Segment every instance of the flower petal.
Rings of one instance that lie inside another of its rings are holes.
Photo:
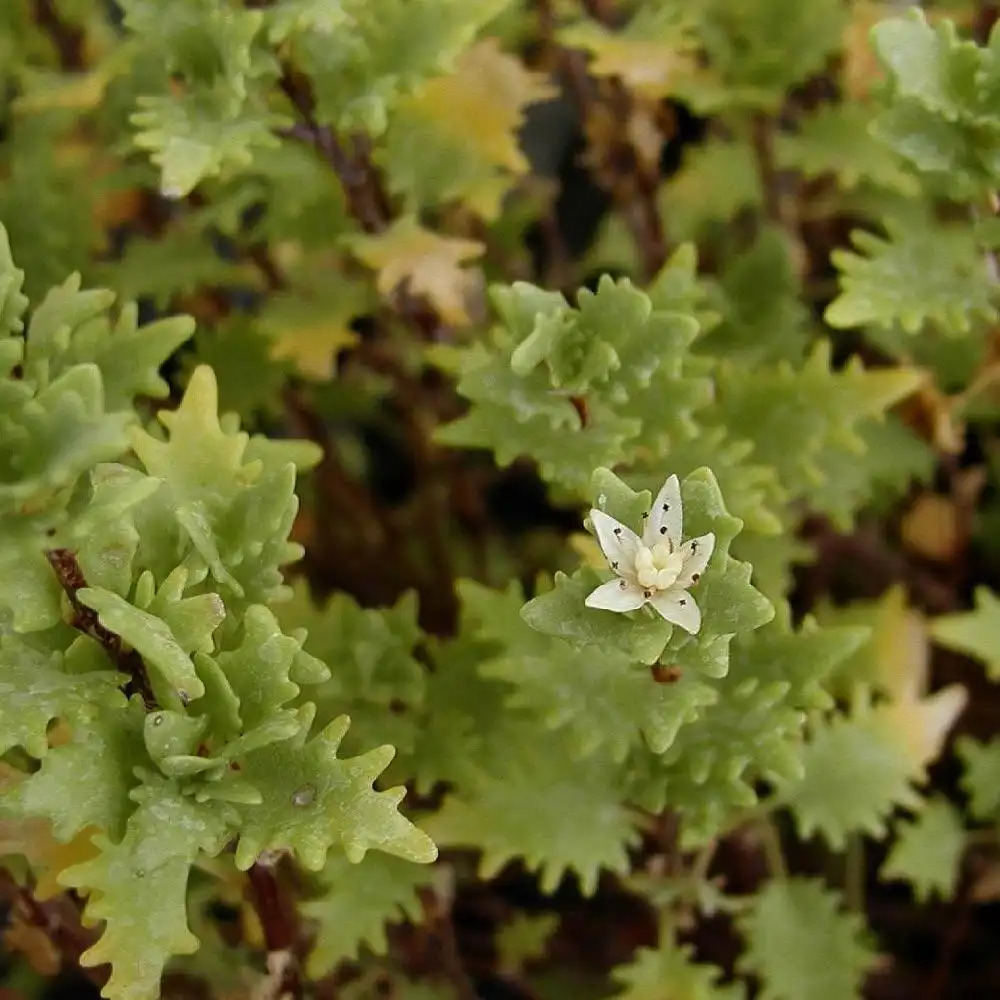
[[[681,571],[675,582],[675,587],[685,588],[695,583],[705,570],[714,549],[715,537],[712,532],[694,539],[690,539],[682,545],[680,551],[684,561]]]
[[[668,621],[681,627],[691,634],[695,634],[700,630],[701,620],[700,611],[695,601],[688,591],[676,588],[655,593],[648,599],[649,603]]]
[[[598,587],[588,595],[585,601],[586,606],[597,609],[621,612],[631,611],[640,608],[646,599],[643,589],[622,579],[614,579]]]
[[[643,542],[650,547],[666,538],[676,547],[680,544],[682,528],[682,505],[679,482],[676,475],[672,475],[667,478],[657,495],[644,528]]]
[[[599,509],[590,510],[590,519],[596,531],[601,548],[613,570],[623,575],[629,575],[633,572],[635,555],[640,545],[639,537],[630,529]]]

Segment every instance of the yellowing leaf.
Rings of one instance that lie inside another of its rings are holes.
[[[877,671],[883,687],[893,700],[916,700],[926,689],[929,665],[929,645],[926,626],[921,615],[908,606],[905,591],[901,586],[893,586],[879,602],[872,643]]]
[[[358,337],[350,325],[353,320],[369,311],[373,303],[367,287],[361,283],[344,278],[331,264],[323,267],[311,266],[306,269],[315,280],[304,280],[301,287],[293,280],[291,289],[270,297],[260,317],[262,325],[272,337],[270,355],[274,360],[288,359],[302,375],[321,380],[329,378],[338,352],[357,343]]]
[[[913,777],[918,780],[923,777],[925,768],[939,756],[949,732],[965,706],[968,694],[966,689],[960,684],[953,684],[928,697],[902,700],[877,706],[873,711],[874,716],[887,726],[888,730],[900,743],[912,767]]]
[[[455,73],[429,81],[418,96],[411,99],[411,105],[476,148],[490,162],[516,172],[525,171],[528,165],[518,146],[516,133],[522,121],[524,106],[554,96],[555,91],[542,74],[527,71],[519,60],[503,52],[495,38],[487,38],[472,47],[458,60]]]
[[[876,601],[856,603],[844,608],[820,608],[819,619],[825,625],[847,625],[864,626],[870,629],[870,636],[851,657],[843,661],[829,685],[834,694],[847,698],[859,684],[871,685],[894,700],[917,698],[926,690],[929,660],[929,642],[926,623],[920,613],[908,606],[905,588],[895,585]]]
[[[378,235],[354,236],[349,246],[358,259],[377,272],[377,287],[381,294],[388,296],[405,283],[412,294],[426,296],[445,322],[458,325],[469,322],[467,303],[472,288],[473,276],[461,268],[460,264],[481,255],[484,245],[472,240],[445,237],[424,228],[410,215],[396,221],[389,229]]]
[[[410,204],[425,206],[460,200],[488,221],[498,216],[502,199],[511,186],[511,175],[527,174],[529,164],[519,146],[518,137],[525,106],[553,96],[555,92],[542,74],[531,72],[519,60],[503,52],[496,39],[487,38],[472,47],[458,60],[455,72],[430,80],[421,90],[400,102],[391,119],[382,161],[393,189],[404,194]]]
[[[859,99],[867,96],[873,85],[884,76],[870,41],[870,33],[875,24],[895,13],[893,4],[860,0],[850,5],[850,16],[842,34],[843,82],[846,93],[851,97]]]
[[[675,40],[663,40],[631,37],[620,33],[601,30],[577,38],[594,54],[588,68],[590,73],[598,77],[617,77],[631,90],[645,97],[662,98],[671,94],[678,79],[688,77],[695,67],[691,56],[684,52]]]

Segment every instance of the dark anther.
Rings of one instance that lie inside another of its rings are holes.
[[[685,606],[687,602],[686,599],[680,599],[678,603],[679,603],[680,606]]]
[[[617,536],[621,534],[621,528],[619,527],[614,529],[613,528],[613,533]]]
[[[649,517],[649,512],[647,511],[642,514],[642,518],[645,519]]]
[[[698,582],[700,578],[700,574],[695,573],[692,577],[692,581],[696,583]]]
[[[618,569],[619,564],[616,560],[611,563],[612,568],[616,570]]]
[[[648,590],[647,590],[645,591],[644,592],[644,598],[648,598],[652,595],[652,591]]]
[[[665,526],[661,526],[659,530],[661,535],[665,535],[667,532],[667,527]]]
[[[621,589],[625,589],[627,585],[626,581],[621,579],[620,583],[620,587]]]
[[[696,552],[698,547],[698,543],[696,540],[691,542],[691,548],[692,554]]]
[[[662,506],[663,511],[665,512],[669,511],[669,504],[665,503]]]

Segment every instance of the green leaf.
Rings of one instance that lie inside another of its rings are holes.
[[[679,1000],[740,1000],[746,996],[746,989],[740,982],[722,986],[718,981],[725,974],[716,966],[691,961],[692,948],[669,941],[655,949],[640,948],[630,963],[616,967],[612,972],[612,977],[623,989],[614,995],[619,1000],[661,1000],[665,997],[675,997]]]
[[[838,371],[831,370],[830,344],[820,341],[800,370],[785,363],[751,370],[729,365],[719,371],[718,420],[754,442],[753,461],[775,468],[780,482],[789,495],[810,500],[824,496],[832,455],[855,456],[864,452],[865,442],[860,433],[872,419],[880,419],[887,408],[912,392],[925,378],[919,371],[903,368],[881,368],[867,371],[856,358]],[[851,513],[838,506],[829,512],[843,521]]]
[[[262,803],[242,809],[241,833],[236,852],[236,864],[245,871],[264,850],[292,849],[305,868],[315,872],[323,867],[329,849],[339,843],[351,861],[360,861],[369,849],[378,849],[412,861],[425,863],[435,859],[437,850],[427,836],[410,824],[396,809],[405,792],[401,787],[378,793],[371,786],[392,759],[393,748],[385,745],[360,756],[340,760],[336,753],[350,722],[345,716],[335,720],[323,730],[308,740],[312,711],[304,711],[299,733],[293,738],[247,754],[241,761],[243,777],[260,791]]]
[[[574,309],[559,295],[523,282],[493,289],[492,299],[504,325],[495,331],[493,351],[479,345],[464,351],[458,390],[474,404],[467,415],[441,429],[436,438],[447,444],[490,448],[502,465],[526,455],[537,461],[545,478],[584,494],[590,469],[617,464],[638,442],[645,416],[655,413],[657,434],[691,431],[690,412],[709,398],[704,380],[684,375],[681,361],[699,326],[693,317],[671,309],[655,308],[649,297],[626,281],[616,282],[605,275],[595,292],[581,291]]]
[[[188,635],[178,632],[185,621],[179,620],[174,628],[163,618],[134,606],[116,594],[97,588],[84,588],[77,592],[80,601],[97,612],[103,626],[123,639],[141,655],[148,666],[155,668],[170,687],[185,701],[200,697],[204,692],[204,686],[197,674],[190,654],[211,643],[211,634],[224,617],[225,611],[216,594],[186,599],[178,610],[183,613],[185,604],[195,612],[196,618],[190,623],[196,627]]]
[[[980,586],[975,589],[975,610],[941,616],[933,620],[930,631],[935,641],[946,648],[953,649],[970,656],[984,664],[991,680],[1000,680],[1000,599],[988,587]]]
[[[194,322],[190,317],[178,316],[139,326],[137,305],[126,304],[113,324],[107,312],[115,296],[106,290],[82,290],[78,273],[50,290],[34,312],[29,329],[25,362],[26,373],[43,384],[77,365],[95,364],[101,371],[106,408],[111,409],[132,406],[137,396],[161,398],[167,395],[169,386],[159,373],[160,366],[194,333]]]
[[[361,752],[390,739],[403,756],[413,749],[415,714],[425,703],[426,669],[414,658],[414,649],[423,637],[417,622],[417,604],[413,593],[403,596],[392,609],[363,609],[346,593],[335,593],[321,607],[314,604],[305,585],[297,586],[292,600],[278,607],[279,618],[287,631],[303,629],[307,632],[304,649],[321,661],[337,666],[325,681],[310,689],[309,696],[317,710],[317,725],[324,726],[346,711],[353,721],[341,747],[345,753]]]
[[[26,272],[16,267],[11,252],[9,236],[6,227],[0,222],[0,337],[9,337],[22,333],[24,326],[23,318],[28,308],[29,301],[22,291]]]
[[[771,881],[757,897],[753,909],[740,923],[747,942],[747,949],[741,964],[761,979],[761,1000],[856,1000],[866,971],[873,965],[876,956],[867,943],[863,921],[859,916],[842,912],[839,896],[816,881],[792,879]]]
[[[319,878],[324,890],[321,896],[303,903],[301,908],[304,915],[318,923],[316,943],[309,955],[309,974],[317,979],[328,972],[341,960],[355,958],[363,948],[376,954],[383,954],[389,949],[384,925],[404,919],[418,923],[423,912],[416,890],[430,883],[432,870],[385,854],[369,854],[359,863],[352,863],[339,853],[330,853]]]
[[[135,419],[131,411],[107,413],[100,369],[94,364],[81,364],[65,371],[39,391],[32,399],[22,397],[16,406],[4,413],[4,451],[0,455],[0,503],[5,506],[35,497],[38,508],[50,507],[61,490],[69,491],[81,476],[96,464],[117,459],[127,448],[126,428]]]
[[[248,269],[222,257],[212,242],[211,235],[188,219],[183,219],[179,224],[152,239],[135,236],[128,241],[120,259],[97,270],[100,281],[126,299],[147,298],[164,310],[178,295],[190,295],[205,287],[223,287],[247,281]]]
[[[553,893],[566,873],[575,872],[584,893],[593,895],[601,868],[623,874],[630,868],[626,849],[638,841],[626,810],[621,803],[620,772],[608,762],[594,757],[579,767],[562,739],[537,732],[531,741],[520,744],[510,742],[503,747],[502,766],[483,772],[446,797],[439,812],[425,820],[425,827],[439,845],[476,848],[481,851],[480,876],[489,879],[515,858],[539,874],[542,892]],[[574,781],[566,781],[567,774],[574,774]]]
[[[187,884],[190,867],[202,851],[213,856],[223,849],[227,826],[216,808],[197,805],[168,784],[146,784],[132,794],[138,806],[128,821],[124,838],[118,845],[101,836],[94,839],[101,853],[90,861],[69,868],[59,875],[60,883],[88,894],[84,918],[89,922],[105,921],[102,937],[80,957],[81,964],[88,967],[111,963],[113,972],[102,993],[110,1000],[152,1000],[159,995],[159,977],[170,956],[194,952],[200,944],[188,929],[186,912]]]
[[[697,109],[744,107],[777,108],[788,89],[821,71],[828,57],[839,44],[847,13],[836,0],[822,0],[807,7],[788,8],[765,0],[754,0],[736,7],[724,0],[710,0],[684,6],[696,20],[696,30],[711,70],[711,76],[693,74],[681,83],[681,96]]]
[[[50,749],[42,761],[40,769],[18,786],[15,800],[23,815],[44,817],[50,820],[56,837],[65,842],[88,826],[97,826],[113,841],[120,840],[125,831],[125,823],[134,807],[128,795],[137,782],[133,770],[143,762],[142,731],[143,712],[141,703],[133,700],[126,709],[102,710],[73,724],[71,742]]]
[[[671,747],[660,757],[636,754],[632,762],[633,794],[640,803],[656,812],[671,807],[682,815],[684,844],[695,847],[728,827],[739,812],[756,804],[759,781],[796,783],[803,774],[796,746],[807,712],[830,703],[820,686],[827,672],[851,653],[863,636],[861,629],[818,629],[807,621],[799,631],[792,631],[787,610],[760,630],[742,635],[732,643],[729,675],[707,683],[714,698],[680,729]],[[669,690],[681,688],[689,679],[686,672]]]
[[[662,186],[658,201],[665,226],[676,241],[693,241],[703,238],[717,226],[732,222],[740,212],[757,208],[763,203],[763,194],[752,147],[749,143],[713,137],[700,144],[685,149],[681,169]],[[655,286],[649,290],[653,296]]]
[[[776,141],[776,155],[780,167],[798,169],[807,179],[818,179],[833,174],[843,189],[850,190],[864,184],[872,184],[910,197],[920,192],[915,178],[904,170],[895,156],[871,134],[870,127],[875,109],[865,104],[845,101],[839,104],[823,103],[817,111],[799,122],[795,134],[780,133]]]
[[[44,757],[48,749],[47,732],[49,724],[53,719],[66,718],[72,722],[93,717],[100,707],[123,707],[126,701],[118,688],[123,679],[118,673],[105,671],[74,675],[62,672],[59,668],[59,658],[38,653],[11,637],[5,635],[0,642],[0,753],[4,753],[12,747],[22,745],[31,756]]]
[[[841,294],[826,308],[825,319],[832,327],[845,328],[872,324],[888,327],[898,322],[906,332],[916,333],[933,320],[947,333],[967,334],[976,322],[993,320],[997,314],[993,301],[994,283],[974,229],[967,225],[937,223],[919,212],[884,220],[887,239],[859,230],[852,233],[852,242],[858,252],[834,250],[831,257],[840,272]]]
[[[996,186],[1000,161],[1000,119],[997,114],[998,69],[996,59],[996,34],[985,48],[960,39],[954,22],[945,18],[932,28],[920,9],[912,9],[906,18],[887,19],[874,27],[872,34],[873,45],[890,78],[888,104],[875,123],[875,134],[925,175],[925,179],[953,199],[976,199]]]
[[[921,800],[912,787],[913,764],[905,746],[884,719],[875,715],[853,718],[835,717],[817,729],[802,751],[802,774],[798,780],[786,783],[781,791],[781,798],[791,808],[803,838],[820,831],[834,849],[842,849],[850,833],[863,832],[875,837],[884,836],[886,820],[895,807],[917,808]]]
[[[808,316],[801,302],[801,284],[793,268],[791,249],[786,237],[773,227],[762,230],[754,244],[728,264],[721,278],[721,322],[699,341],[698,350],[741,360],[750,366],[783,358],[795,362],[801,359],[808,345],[806,321]]]
[[[266,604],[287,594],[280,567],[302,555],[301,547],[287,541],[297,509],[294,459],[313,460],[315,450],[265,444],[219,418],[216,382],[210,368],[198,367],[192,375],[178,410],[159,413],[159,419],[169,430],[169,440],[163,441],[137,428],[133,434],[133,448],[149,474],[164,481],[148,508],[151,522],[142,540],[156,532],[163,541],[157,568],[168,573],[175,566],[177,547],[194,549],[192,564],[209,569],[230,612],[239,613],[252,603]],[[181,534],[179,539],[164,529],[174,520]]]
[[[1000,738],[995,738],[988,743],[980,743],[967,736],[958,738],[956,748],[965,766],[961,785],[970,799],[970,812],[976,819],[995,821],[1000,817]]]
[[[218,654],[217,662],[239,700],[239,713],[245,731],[263,723],[298,694],[300,688],[288,678],[293,661],[300,647],[300,641],[283,634],[273,614],[265,606],[253,605],[247,609],[243,622],[243,636],[239,648]]]
[[[945,799],[936,798],[927,803],[914,821],[902,825],[897,831],[897,840],[880,872],[882,880],[904,880],[911,884],[917,901],[926,902],[935,894],[948,900],[954,893],[966,844],[966,832],[960,815]]]

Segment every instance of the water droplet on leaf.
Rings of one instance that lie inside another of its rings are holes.
[[[296,790],[292,796],[292,801],[293,805],[301,807],[306,806],[312,803],[316,796],[316,790],[314,786],[307,784]]]

